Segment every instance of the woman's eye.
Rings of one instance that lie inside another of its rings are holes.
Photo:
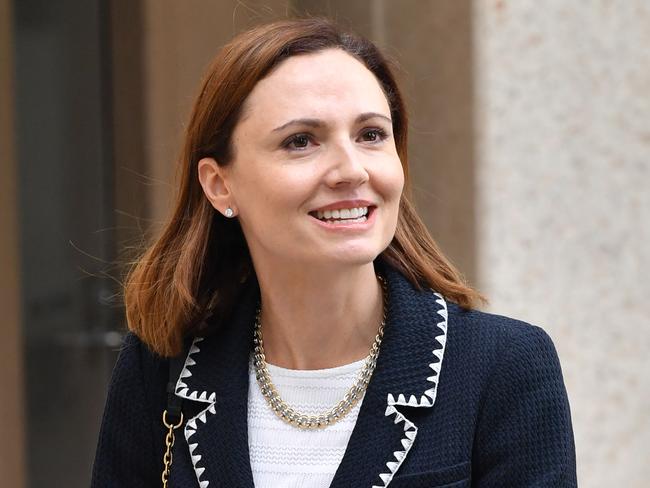
[[[387,138],[387,132],[382,129],[378,128],[374,128],[364,132],[363,137],[365,141],[372,142],[377,142],[383,140]]]
[[[307,134],[296,134],[287,139],[283,145],[286,149],[301,150],[307,148],[310,141],[310,136]]]

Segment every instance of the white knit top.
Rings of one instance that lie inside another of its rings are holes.
[[[324,488],[329,487],[346,449],[347,444],[357,419],[363,397],[346,416],[334,424],[318,430],[302,430],[279,419],[270,408],[263,396],[257,382],[251,357],[249,369],[248,418],[248,436],[251,464],[255,488]],[[282,399],[301,413],[313,415],[325,412],[338,403],[356,380],[364,364],[365,359],[339,367],[317,370],[292,370],[268,364],[271,379]]]

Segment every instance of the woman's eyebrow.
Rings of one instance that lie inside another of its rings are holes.
[[[319,119],[307,118],[301,118],[299,119],[294,119],[280,126],[273,129],[272,132],[278,132],[290,126],[295,125],[304,125],[317,128],[327,125],[323,121]]]
[[[294,119],[272,130],[272,132],[277,132],[282,130],[292,125],[304,125],[316,128],[322,127],[327,125],[325,122],[319,119],[309,118],[302,118],[298,119]],[[355,123],[359,123],[375,117],[385,119],[388,123],[392,124],[392,120],[388,117],[382,114],[373,112],[366,112],[361,114],[355,119]]]
[[[355,120],[355,123],[360,123],[372,118],[377,118],[375,117],[381,118],[385,120],[392,125],[392,121],[391,118],[385,115],[379,113],[371,112],[361,113]]]

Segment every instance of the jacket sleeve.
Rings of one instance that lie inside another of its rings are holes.
[[[577,486],[574,443],[569,405],[558,357],[551,339],[541,328],[517,322],[514,327],[506,332],[499,361],[487,386],[479,414],[473,454],[472,485],[478,488],[515,487],[539,487],[568,488]]]
[[[153,434],[154,421],[148,401],[147,387],[149,382],[145,377],[146,371],[145,364],[151,357],[146,348],[135,335],[129,333],[125,338],[112,375],[100,431],[92,475],[91,488],[118,487],[147,488],[159,487],[162,461],[158,462],[156,452]]]

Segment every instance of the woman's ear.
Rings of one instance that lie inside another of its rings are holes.
[[[227,171],[225,167],[219,166],[214,158],[203,158],[198,163],[198,177],[204,193],[214,208],[227,217],[232,217],[236,215],[237,211],[233,196],[230,189]]]

